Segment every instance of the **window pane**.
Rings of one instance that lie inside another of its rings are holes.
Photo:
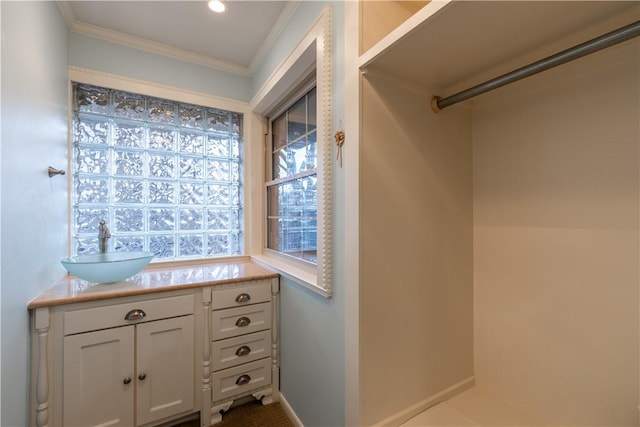
[[[100,88],[87,85],[76,85],[75,96],[74,98],[75,102],[74,110],[81,112],[90,112],[98,114],[107,114],[109,105],[110,94],[108,89]]]
[[[206,114],[207,114],[206,125],[207,130],[213,130],[226,133],[233,133],[234,130],[231,118],[231,113],[227,111],[212,109],[207,109]]]
[[[143,96],[139,95],[121,92],[116,92],[114,95],[114,114],[115,116],[141,120],[144,118],[145,109],[145,99]]]
[[[166,128],[150,128],[149,133],[149,140],[148,144],[150,149],[157,150],[174,151],[174,133],[172,129]]]
[[[156,123],[173,124],[175,123],[176,111],[175,113],[176,107],[175,103],[169,101],[158,99],[149,99],[149,120]]]
[[[75,213],[75,229],[76,233],[80,233],[93,234],[97,235],[99,231],[99,221],[108,215],[108,209],[105,208],[101,209],[91,209],[77,209]]]
[[[104,218],[112,233],[108,249],[119,251],[144,250],[154,251],[156,257],[166,259],[237,255],[242,254],[242,165],[241,152],[243,115],[239,113],[193,105],[86,85],[74,84],[73,149],[73,249],[74,254],[98,252],[98,222]]]
[[[269,186],[267,190],[268,233],[267,240],[267,247],[274,250],[312,262],[316,262],[317,238],[317,175],[311,175],[280,184]]]
[[[167,155],[151,154],[149,162],[149,174],[151,177],[166,178],[175,178],[175,166],[176,164],[174,155]]]
[[[108,173],[108,152],[106,148],[81,147],[77,147],[75,154],[77,160],[75,165],[78,172],[89,174],[104,174]]]
[[[115,232],[137,232],[144,231],[144,213],[143,209],[137,208],[122,208],[115,210]]]
[[[115,156],[114,162],[115,164],[115,175],[142,176],[144,163],[143,158],[143,153],[134,151],[114,150]]]
[[[180,237],[180,256],[186,257],[201,256],[203,255],[203,247],[204,249],[203,236],[201,235],[187,235]]]
[[[145,246],[144,243],[144,237],[135,236],[133,237],[116,237],[115,242],[114,249],[117,251],[143,251]]]
[[[306,134],[307,114],[307,110],[306,106],[308,98],[304,97],[293,105],[288,111],[287,141],[289,143],[297,140]]]
[[[201,129],[204,119],[204,108],[191,105],[180,105],[179,110],[180,116],[181,126],[192,127]]]
[[[218,134],[208,134],[207,141],[207,155],[215,157],[229,158],[231,152],[230,147],[230,141],[225,137]]]
[[[187,179],[202,180],[204,177],[204,162],[202,157],[180,156],[179,158],[179,162],[180,178]]]
[[[74,126],[74,140],[80,143],[89,144],[100,144],[107,145],[108,127],[108,123],[105,119],[98,117],[92,117],[83,115],[78,117],[79,120],[76,121],[76,126]]]
[[[315,110],[315,88],[304,96],[290,108],[272,122],[272,131],[273,137],[271,166],[272,164],[272,179],[278,179],[288,177],[317,167],[316,147]]]
[[[316,150],[315,133],[305,138],[301,139],[277,151],[273,156],[274,179],[291,176],[304,171],[316,168],[317,161]]]
[[[186,153],[203,154],[204,150],[204,135],[202,132],[182,131],[179,134],[178,142],[180,151]]]
[[[115,144],[123,147],[140,148],[144,148],[145,142],[145,136],[144,127],[139,124],[132,124],[124,122],[117,123],[114,124]]]

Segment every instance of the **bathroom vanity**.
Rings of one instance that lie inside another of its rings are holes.
[[[30,424],[34,426],[71,426],[110,425],[149,426],[162,424],[200,413],[202,427],[222,421],[222,415],[237,399],[252,396],[266,404],[277,399],[279,373],[277,324],[279,284],[278,275],[262,268],[245,258],[229,262],[183,263],[151,267],[125,281],[112,284],[96,284],[66,276],[29,303],[31,331],[31,359]]]

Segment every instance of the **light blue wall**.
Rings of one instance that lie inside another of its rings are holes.
[[[320,15],[324,7],[328,4],[334,4],[334,16],[337,8],[342,9],[342,5],[338,2],[310,1],[305,1],[301,0],[298,5],[292,17],[286,26],[280,33],[274,45],[269,49],[269,53],[264,59],[256,71],[252,81],[252,91],[254,95],[267,80],[270,76],[288,56],[300,42]],[[335,27],[335,15],[334,17],[334,29]]]
[[[334,91],[334,124],[344,115],[342,67],[343,5],[338,2],[302,1],[291,19],[252,80],[188,63],[68,32],[61,16],[54,2],[0,2],[2,25],[2,129],[0,184],[0,228],[2,235],[0,252],[2,385],[2,427],[27,425],[28,380],[28,301],[43,291],[65,272],[57,261],[67,253],[67,180],[61,177],[47,178],[46,169],[48,165],[67,169],[67,64],[241,101],[248,101],[309,30],[326,4],[333,4]],[[340,236],[344,236],[344,182],[341,168],[334,168],[334,296],[330,299],[321,298],[286,280],[282,280],[281,313],[281,390],[306,427],[344,425],[345,407],[344,276],[344,247]]]
[[[49,165],[62,169],[67,169],[67,84],[68,30],[55,2],[11,2],[1,1],[2,51],[2,72],[1,91],[2,113],[0,186],[1,228],[1,352],[2,411],[1,425],[8,427],[26,426],[28,422],[29,347],[27,302],[43,291],[65,273],[58,261],[66,254],[67,192],[66,177],[49,178],[46,171]]]
[[[201,93],[248,102],[251,95],[251,82],[249,78],[239,76],[207,67],[127,47],[81,34],[71,33],[69,47],[69,64],[75,66],[109,73]]]
[[[323,426],[337,427],[345,424],[345,283],[344,210],[344,171],[334,164],[334,271],[333,296],[329,299],[316,295],[285,279],[281,279],[281,305],[280,309],[281,323],[281,373],[280,386],[282,394],[306,427]],[[333,121],[335,130],[344,116],[344,30],[344,5],[340,2],[301,1],[289,23],[254,76],[253,87],[255,92],[262,86],[269,76],[286,58],[313,25],[326,5],[332,5],[333,25]]]

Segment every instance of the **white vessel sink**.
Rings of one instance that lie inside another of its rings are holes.
[[[140,272],[150,262],[154,255],[152,252],[111,252],[105,253],[76,256],[62,259],[61,262],[67,271],[77,277],[89,281],[99,283],[112,283],[124,280]]]

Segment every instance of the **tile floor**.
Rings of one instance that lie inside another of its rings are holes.
[[[401,426],[406,427],[417,427],[454,426],[465,427],[469,426],[494,427],[532,427],[561,425],[527,408],[517,408],[501,400],[490,393],[476,387],[472,387],[451,399],[436,405],[419,414]]]

